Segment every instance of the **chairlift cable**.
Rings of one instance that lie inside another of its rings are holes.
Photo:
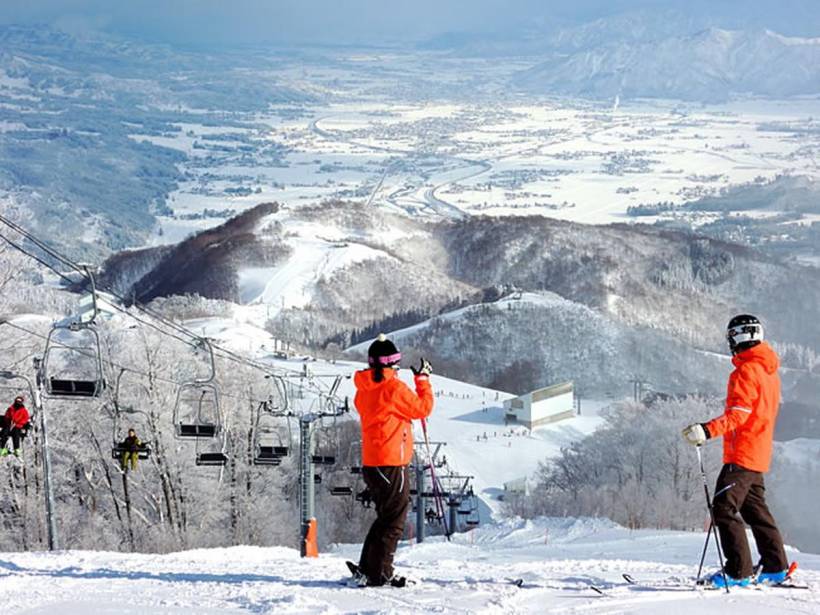
[[[184,383],[157,374],[153,375],[134,368],[128,367],[107,359],[103,361],[110,366],[142,377],[178,387]],[[11,321],[5,321],[3,324],[40,339],[46,340],[47,336],[19,325]],[[222,392],[222,396],[232,399],[245,401],[250,398],[243,397]],[[92,357],[92,353],[78,349],[73,350],[78,354],[87,357]],[[251,399],[250,401],[257,403],[267,401],[265,400]],[[68,348],[70,347],[57,343],[61,346]]]
[[[159,333],[177,340],[192,347],[196,347],[201,340],[201,336],[158,313],[154,310],[138,302],[131,304],[137,309],[175,330],[189,337],[194,341],[181,338],[136,315],[115,303],[110,304],[114,309],[155,330]],[[281,368],[275,368],[242,356],[219,345],[208,342],[219,356],[262,372],[266,375],[275,376],[279,375],[275,370],[297,373],[302,373],[297,370]],[[15,223],[0,215],[0,222],[26,237],[39,246],[50,255],[71,267],[86,279],[90,279],[88,272],[78,264],[49,247],[35,236]],[[19,251],[32,258],[67,282],[74,284],[76,281],[67,276],[52,265],[1,234],[0,238]],[[128,300],[106,286],[100,288],[124,303]],[[226,395],[226,397],[237,397]],[[134,370],[129,370],[138,373]]]
[[[138,322],[152,328],[158,332],[190,346],[195,347],[202,337],[189,329],[165,317],[154,310],[135,300],[132,305],[138,310],[148,315],[181,334],[192,339],[184,339],[165,330],[148,321],[140,318],[122,306],[112,303],[111,307]],[[76,263],[56,252],[34,236],[0,214],[0,222],[11,228],[25,237],[52,256],[75,270],[86,279],[90,279],[87,272]],[[272,367],[244,357],[217,344],[211,343],[214,349],[222,357],[258,370],[270,375],[277,375]],[[0,234],[1,238],[9,245],[42,265],[70,284],[76,281],[43,259],[27,250],[15,242]],[[129,300],[108,287],[99,288],[125,304]],[[298,373],[298,370],[290,370],[283,368],[277,368],[283,371]]]

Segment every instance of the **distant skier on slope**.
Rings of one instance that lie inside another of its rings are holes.
[[[406,578],[394,574],[393,560],[397,545],[402,536],[410,501],[410,481],[408,467],[414,452],[411,420],[429,417],[434,404],[433,394],[429,379],[432,368],[427,360],[421,359],[419,368],[413,368],[416,394],[397,377],[401,354],[394,344],[382,334],[370,346],[368,352],[369,369],[356,372],[354,379],[356,390],[354,404],[361,418],[362,446],[362,475],[375,505],[377,516],[366,537],[362,549],[356,581],[359,585],[378,586],[388,584],[398,587],[406,586]]]
[[[724,436],[723,467],[717,480],[713,505],[714,516],[726,559],[725,564],[726,581],[719,570],[707,580],[717,586],[747,585],[752,581],[753,565],[745,531],[744,521],[750,525],[761,557],[762,569],[757,582],[774,584],[783,582],[787,576],[788,564],[781,535],[766,504],[763,475],[770,467],[774,429],[780,402],[779,358],[770,345],[763,341],[763,326],[756,317],[744,314],[733,317],[728,326],[727,336],[735,368],[729,377],[724,415],[703,424],[694,424],[684,428],[683,435],[689,443],[700,446],[709,439]]]
[[[0,429],[0,457],[8,455],[9,451],[6,447],[9,438],[12,438],[13,448],[13,454],[18,457],[21,455],[21,442],[27,433],[30,421],[30,415],[24,404],[25,398],[21,395],[15,398],[11,406],[8,407],[2,421],[2,429]]]

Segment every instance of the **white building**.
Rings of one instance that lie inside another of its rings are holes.
[[[576,413],[572,381],[537,390],[503,402],[506,420],[524,425],[530,429],[546,424],[572,418]]]

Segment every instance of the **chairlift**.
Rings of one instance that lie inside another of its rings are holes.
[[[40,363],[39,374],[47,397],[82,398],[98,398],[106,387],[104,376],[100,338],[94,321],[99,313],[94,275],[85,266],[85,272],[90,282],[91,313],[89,320],[84,320],[82,313],[78,319],[67,324],[55,323],[48,334],[42,361]]]
[[[225,430],[220,428],[216,431],[219,436],[216,440],[200,437],[196,438],[195,463],[198,466],[217,466],[222,467],[226,465],[228,461],[228,457],[226,453],[227,439],[227,434]]]
[[[284,415],[284,410],[271,411],[271,405],[267,402],[262,402],[257,406],[253,432],[253,464],[257,466],[279,466],[284,458],[290,455],[292,447],[292,432],[289,418]],[[286,420],[287,432],[287,439],[283,438],[281,421],[282,417]]]
[[[338,437],[336,436],[335,417],[334,415],[333,423],[330,427],[326,427],[316,430],[317,437],[316,448],[319,449],[319,454],[312,455],[311,460],[311,464],[322,466],[335,466],[339,455],[339,449],[340,445]],[[323,438],[320,436],[324,434]]]
[[[336,487],[331,487],[330,491],[331,495],[336,496],[349,496],[353,495],[353,488],[349,486],[334,486]]]
[[[48,334],[43,359],[40,365],[40,373],[46,395],[50,397],[79,398],[98,398],[106,388],[103,369],[100,337],[93,320],[88,322],[72,322],[68,324],[54,324]]]
[[[180,439],[212,439],[220,435],[222,427],[218,388],[214,382],[215,374],[215,364],[213,350],[208,340],[202,339],[199,343],[207,350],[210,366],[210,373],[208,377],[185,382],[179,386],[173,412],[173,420],[175,431],[175,436]]]
[[[212,451],[210,452],[203,452],[197,453],[195,462],[197,466],[224,466],[227,464],[228,458],[224,451]]]

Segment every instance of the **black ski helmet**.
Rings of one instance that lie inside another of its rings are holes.
[[[368,365],[371,367],[392,367],[399,364],[401,360],[401,353],[392,341],[388,340],[384,334],[380,334],[374,342],[370,346],[368,350]]]
[[[741,314],[732,318],[729,323],[727,329],[727,338],[731,350],[734,355],[757,345],[764,339],[764,329],[758,318],[752,315],[746,314]]]

